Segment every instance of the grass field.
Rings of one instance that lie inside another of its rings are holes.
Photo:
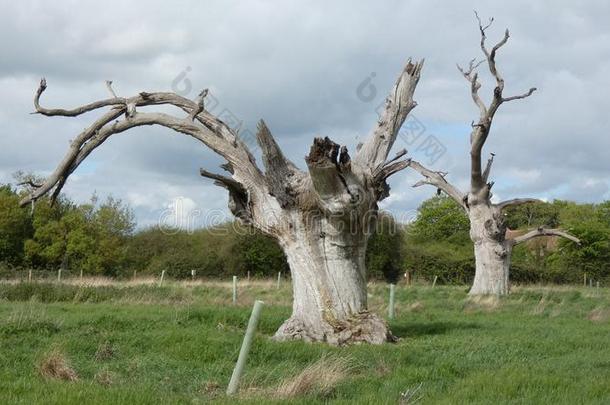
[[[602,288],[517,288],[508,299],[467,300],[465,287],[398,287],[396,318],[391,324],[393,332],[403,339],[396,344],[334,348],[320,344],[276,343],[268,339],[290,312],[291,293],[287,282],[278,291],[273,282],[241,283],[238,304],[232,306],[230,283],[168,283],[162,286],[89,280],[85,283],[0,283],[0,404],[68,404],[281,403],[307,404],[326,403],[364,404],[435,403],[548,403],[559,404],[610,403],[610,290]],[[254,298],[266,303],[238,398],[227,398],[224,394],[238,352]],[[370,307],[379,313],[386,314],[387,285],[370,285]]]

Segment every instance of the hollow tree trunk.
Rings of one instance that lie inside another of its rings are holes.
[[[470,236],[474,244],[475,264],[475,275],[473,285],[469,293],[471,295],[486,295],[490,294],[505,295],[509,293],[509,272],[512,244],[505,240],[506,228],[502,219],[501,213],[490,204],[482,203],[470,207],[468,214],[470,218]]]
[[[194,101],[173,93],[155,93],[143,92],[131,97],[118,97],[108,80],[106,85],[112,97],[71,109],[45,108],[40,105],[40,98],[47,87],[46,79],[42,78],[34,98],[35,112],[47,116],[76,116],[107,107],[112,107],[73,140],[63,159],[43,184],[32,183],[27,196],[22,199],[21,205],[33,204],[52,190],[52,200],[58,196],[69,177],[90,154],[110,137],[138,126],[158,125],[195,138],[226,160],[221,166],[230,176],[210,172],[202,168],[199,173],[229,191],[229,209],[237,218],[279,241],[287,257],[292,272],[294,293],[293,314],[274,335],[278,340],[297,339],[326,342],[337,345],[360,342],[381,343],[393,339],[384,321],[367,311],[365,256],[368,233],[378,209],[377,203],[389,195],[388,177],[409,166],[409,159],[402,159],[407,150],[400,151],[391,159],[388,155],[408,114],[416,105],[413,96],[424,61],[414,62],[409,59],[386,100],[385,107],[371,134],[357,148],[353,163],[346,146],[341,146],[326,138],[315,138],[306,160],[308,171],[303,171],[285,157],[266,124],[261,120],[257,129],[256,138],[261,150],[264,172],[257,164],[254,156],[239,133],[206,109],[207,89],[202,90]],[[183,111],[173,115],[160,112],[141,112],[140,106],[171,105]]]
[[[380,344],[393,339],[385,322],[367,310],[367,296],[365,263],[366,237],[362,234],[354,235],[344,232],[334,235],[318,228],[299,229],[293,233],[294,239],[281,243],[292,272],[293,298],[293,308],[291,317],[283,323],[275,335],[276,340],[302,339],[306,341],[321,341],[336,345],[361,342]]]

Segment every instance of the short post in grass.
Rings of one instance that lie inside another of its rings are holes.
[[[133,279],[135,282],[137,274],[137,270],[134,270],[133,275]]]
[[[583,276],[583,286],[586,287],[587,285],[587,276],[586,271]]]
[[[432,287],[434,288],[436,284],[438,276],[434,276],[433,283],[432,282]]]
[[[165,274],[165,270],[162,270],[159,283],[159,287],[161,287],[163,283]]]
[[[83,277],[83,269],[81,269],[80,272],[80,280],[82,283]]]
[[[390,284],[390,294],[388,312],[388,319],[393,320],[395,315],[394,312],[395,292],[395,284]]]
[[[29,269],[28,274],[28,282],[31,282],[32,280],[32,271],[33,270]]]
[[[280,289],[281,277],[281,272],[278,272],[277,283],[277,289]]]
[[[246,332],[239,354],[238,359],[232,374],[227,390],[227,395],[232,395],[236,393],[238,389],[240,379],[243,373],[250,348],[255,332],[263,305],[263,301],[256,300],[248,323]]]
[[[599,280],[598,282],[597,280],[596,285],[597,290],[599,290],[600,286]]]
[[[57,280],[59,282],[61,282],[61,279],[62,269],[60,269],[62,268],[58,269],[58,273]]]
[[[593,278],[589,279],[589,287],[592,288],[593,286],[593,279],[591,279]]]
[[[192,280],[193,281],[195,280],[196,270],[191,270],[191,274]]]
[[[247,280],[249,283],[250,279],[250,271],[247,271]]]
[[[233,280],[232,297],[232,303],[235,304],[236,304],[237,296],[237,276],[233,276]]]

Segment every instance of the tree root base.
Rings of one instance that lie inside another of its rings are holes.
[[[345,321],[338,322],[334,327],[323,320],[313,326],[294,316],[285,321],[272,338],[277,341],[302,340],[308,342],[322,342],[337,346],[341,346],[364,343],[373,344],[381,344],[387,342],[397,342],[398,338],[392,334],[384,320],[375,315],[368,312],[363,312]]]

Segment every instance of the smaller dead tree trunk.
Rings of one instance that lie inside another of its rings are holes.
[[[511,255],[511,247],[505,238],[506,230],[501,219],[493,206],[483,205],[478,205],[471,208],[468,213],[470,220],[470,235],[474,245],[475,267],[475,278],[469,294],[475,295],[482,294],[494,294],[503,295],[509,293],[509,271]]]
[[[489,50],[486,44],[486,31],[491,25],[492,19],[485,27],[475,12],[481,37],[480,46],[484,56],[483,61],[471,60],[468,69],[458,68],[470,86],[471,96],[480,113],[478,121],[473,123],[470,138],[471,179],[469,193],[463,193],[445,180],[446,173],[428,169],[412,160],[410,166],[425,178],[416,183],[415,187],[426,184],[432,185],[443,191],[463,207],[470,220],[470,236],[474,245],[475,267],[475,275],[473,285],[470,291],[471,295],[495,294],[500,295],[509,294],[509,270],[513,246],[531,238],[544,235],[552,235],[565,237],[579,243],[576,238],[562,231],[553,229],[547,230],[541,228],[518,238],[506,239],[507,229],[503,219],[503,209],[512,206],[537,201],[533,199],[514,199],[497,204],[491,203],[493,182],[488,181],[494,157],[493,152],[483,170],[481,156],[483,147],[488,137],[495,114],[500,106],[505,102],[529,97],[536,89],[532,88],[523,94],[509,97],[503,97],[504,80],[497,68],[495,59],[497,51],[506,44],[509,38],[509,33],[506,29],[503,39]],[[491,101],[487,106],[479,94],[480,84],[476,70],[482,64],[486,64],[496,82]]]

